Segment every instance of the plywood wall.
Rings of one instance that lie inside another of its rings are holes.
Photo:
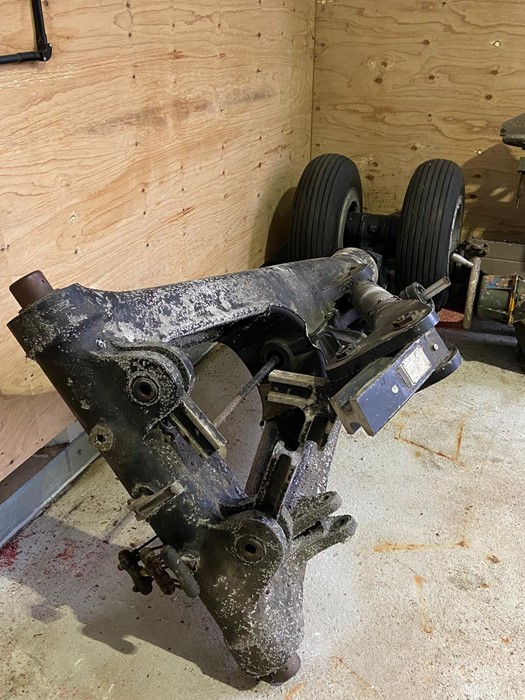
[[[0,478],[54,436],[70,419],[63,405],[34,364],[26,360],[4,325],[18,310],[7,289],[12,280],[40,267],[55,287],[76,281],[99,288],[118,289],[163,284],[208,274],[217,274],[260,265],[267,254],[268,227],[283,192],[295,183],[310,154],[311,98],[313,59],[314,0],[47,0],[43,2],[53,57],[50,63],[0,67]],[[29,0],[0,0],[0,54],[33,47]]]
[[[516,166],[520,151],[506,147],[498,140],[501,122],[525,110],[525,1],[516,0],[320,0],[317,7],[313,126],[313,154],[334,151],[349,155],[358,162],[363,176],[367,209],[386,214],[400,208],[408,181],[415,167],[424,160],[437,157],[451,158],[463,166],[467,184],[467,210],[464,234],[517,238],[525,232],[525,199],[517,211],[513,202],[517,184]]]

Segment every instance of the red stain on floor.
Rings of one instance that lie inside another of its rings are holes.
[[[65,546],[63,550],[57,554],[57,559],[68,560],[72,560],[76,552],[77,548],[72,542],[68,542]]]
[[[19,543],[17,539],[14,539],[4,545],[0,550],[0,568],[5,568],[10,571],[14,569],[17,557],[19,553]]]
[[[84,557],[81,553],[79,557],[79,551],[82,547],[82,545],[71,540],[66,540],[62,550],[56,555],[55,559],[59,560],[64,563],[57,567],[56,573],[61,574],[65,571],[70,574],[80,577],[82,574],[82,565]]]
[[[86,551],[86,543],[69,539],[65,539],[62,544],[62,548],[48,563],[43,572],[46,577],[61,577],[66,573],[71,576],[82,577],[84,574],[93,569],[93,565],[100,556],[100,545]]]

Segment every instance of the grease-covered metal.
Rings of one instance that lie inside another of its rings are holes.
[[[356,525],[351,515],[333,515],[342,503],[336,493],[326,491],[328,474],[339,426],[335,409],[349,431],[372,424],[377,431],[425,382],[445,376],[459,365],[458,354],[450,353],[432,328],[438,322],[431,301],[397,298],[377,286],[377,270],[373,257],[357,249],[346,249],[329,258],[295,263],[157,288],[119,293],[98,291],[74,285],[32,300],[9,325],[29,357],[36,359],[131,495],[129,504],[138,518],[148,520],[161,544],[120,553],[120,567],[130,574],[136,591],[147,594],[155,581],[167,595],[177,586],[192,596],[199,595],[215,618],[233,655],[248,675],[282,681],[299,669],[297,653],[303,633],[302,594],[306,564],[313,555],[352,536]],[[219,429],[190,398],[195,373],[186,353],[194,344],[215,340],[232,347],[260,383],[265,430],[246,486],[237,482],[226,461],[227,444]],[[374,401],[366,406],[349,391],[354,385],[362,391],[365,381],[374,381]],[[356,310],[350,329],[342,322],[351,307]],[[392,379],[405,383],[403,390],[392,393]],[[382,409],[385,391],[389,392],[387,415]],[[431,337],[433,346],[419,339]]]

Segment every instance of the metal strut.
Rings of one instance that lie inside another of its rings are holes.
[[[249,676],[282,682],[297,672],[303,628],[303,582],[308,560],[320,552],[353,536],[357,525],[350,515],[336,514],[342,499],[326,485],[340,424],[351,434],[362,427],[373,436],[419,389],[450,374],[462,362],[456,350],[449,350],[434,328],[439,320],[430,296],[449,282],[445,279],[427,289],[414,283],[397,298],[377,284],[378,272],[374,258],[360,249],[347,248],[328,258],[303,261],[150,289],[118,293],[89,289],[76,285],[54,290],[40,271],[24,277],[10,287],[23,309],[8,325],[28,356],[38,362],[130,494],[129,506],[139,520],[148,521],[160,543],[120,552],[118,565],[130,575],[135,591],[147,595],[156,584],[168,596],[178,587],[190,597],[199,596],[214,617],[234,658]],[[253,377],[213,422],[191,398],[195,377],[187,350],[204,342],[220,342],[235,351]],[[254,387],[259,386],[264,427],[246,486],[240,483],[226,461],[228,445],[219,428]]]

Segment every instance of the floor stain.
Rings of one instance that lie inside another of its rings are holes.
[[[0,568],[4,567],[10,571],[14,570],[17,557],[19,553],[19,544],[17,539],[15,538],[3,546],[0,550]]]
[[[497,564],[501,562],[501,561],[496,555],[492,554],[486,556],[486,560],[494,564]]]
[[[469,548],[469,542],[463,538],[457,542],[447,543],[397,543],[386,540],[378,543],[374,548],[373,551],[377,553],[404,552],[413,551],[424,551],[455,548]]]
[[[416,453],[416,457],[422,457],[420,450],[445,459],[460,467],[466,467],[467,465],[460,459],[460,455],[463,438],[464,427],[463,423],[460,423],[457,434],[454,454],[450,454],[439,450],[434,449],[405,437],[403,434],[404,425],[400,423],[396,423],[394,426],[395,430],[394,439],[405,443],[417,448]]]
[[[424,578],[416,574],[414,577],[414,581],[416,585],[420,617],[421,630],[426,634],[432,634],[433,630],[426,608],[426,603],[423,591]]]
[[[284,700],[293,700],[301,691],[304,686],[304,683],[300,682],[293,686],[288,690],[284,696]]]
[[[461,423],[458,429],[458,432],[456,440],[456,451],[455,453],[456,459],[459,459],[459,456],[463,439],[464,425]]]
[[[332,658],[333,664],[335,668],[339,668],[343,666],[344,665],[344,661],[342,657],[334,656]]]
[[[375,686],[368,682],[368,681],[355,671],[349,669],[349,673],[355,683],[361,690],[366,691],[367,697],[370,692],[373,697],[380,698],[382,697],[382,695]],[[332,656],[331,659],[336,670],[347,670],[348,668],[343,657],[337,656]]]
[[[465,591],[473,591],[479,589],[486,589],[490,587],[488,583],[484,581],[483,577],[475,573],[465,570],[458,570],[448,579],[458,588]]]
[[[358,687],[363,690],[368,692],[372,692],[376,697],[380,697],[380,695],[375,687],[355,671],[350,671],[350,674]]]

